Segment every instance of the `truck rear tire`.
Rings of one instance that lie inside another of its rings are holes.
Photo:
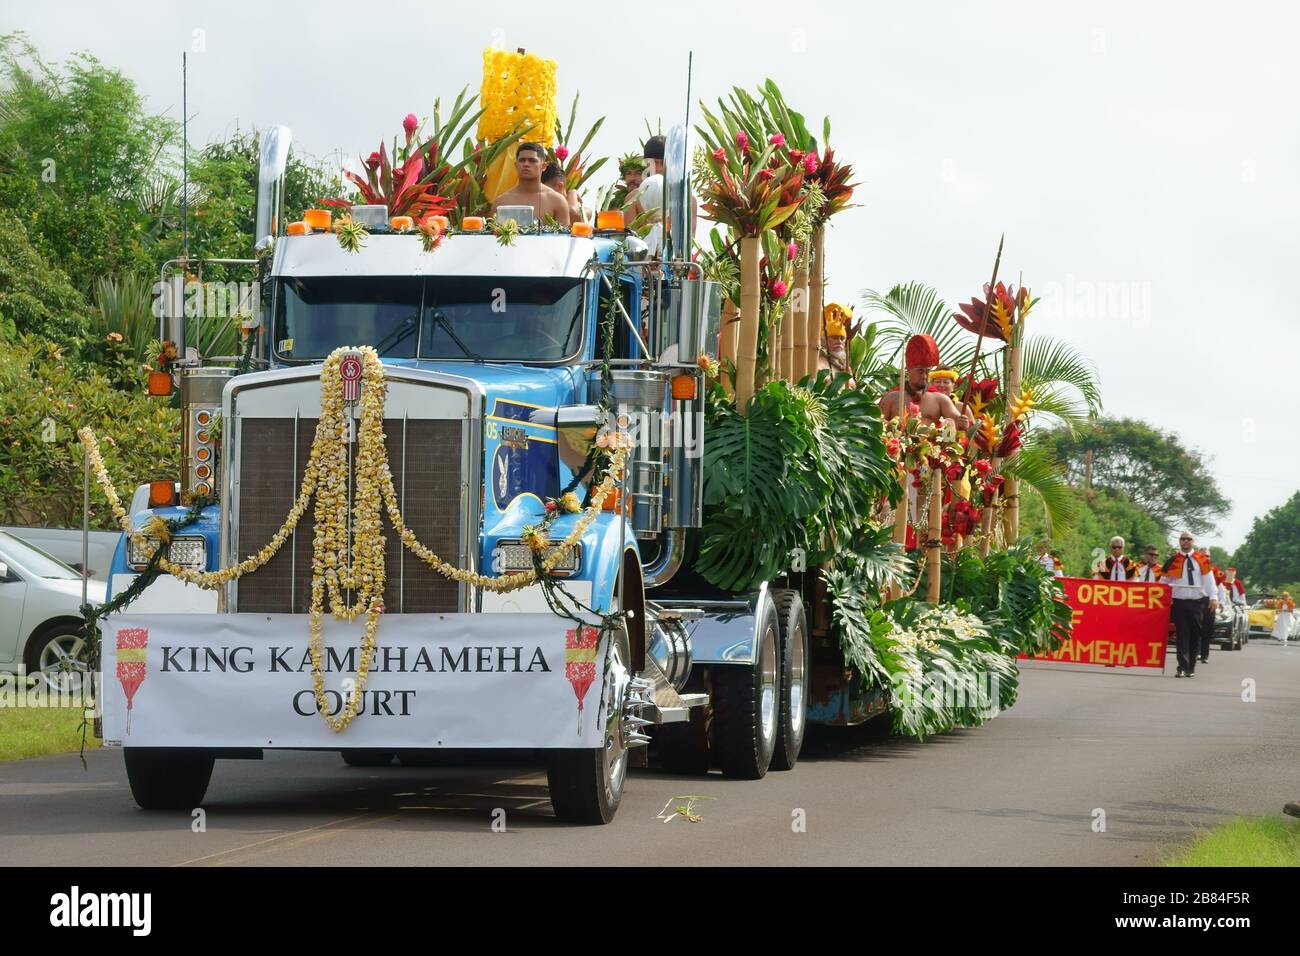
[[[563,822],[584,825],[608,824],[614,818],[625,789],[628,765],[628,752],[624,745],[622,723],[628,686],[631,677],[629,644],[626,628],[619,628],[614,632],[607,652],[608,676],[599,699],[605,717],[603,745],[594,748],[553,750],[547,752],[547,777],[551,800],[556,817]]]
[[[760,607],[754,661],[748,665],[714,665],[712,676],[714,718],[713,729],[713,746],[724,775],[735,779],[762,779],[771,765],[776,743],[780,705],[779,626],[776,608],[771,600],[764,600]]]
[[[151,748],[124,748],[124,759],[132,796],[143,810],[191,810],[201,805],[209,784],[215,761],[213,755],[207,751],[188,749]]]
[[[786,589],[773,591],[780,632],[780,683],[778,733],[771,764],[772,769],[782,771],[793,769],[798,759],[803,743],[806,725],[809,650],[809,637],[805,610],[798,592]]]

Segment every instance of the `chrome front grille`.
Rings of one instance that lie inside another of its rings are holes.
[[[467,566],[464,506],[466,419],[387,419],[384,440],[402,515],[419,540],[441,557],[461,567]],[[234,519],[233,546],[239,559],[258,552],[281,526],[300,488],[316,430],[315,418],[242,418],[239,423],[238,469],[234,487],[238,500]],[[267,565],[240,579],[235,590],[234,611],[306,613],[310,607],[314,501],[288,543]],[[388,613],[455,612],[463,607],[461,586],[437,573],[404,548],[385,513],[386,567],[385,607]]]

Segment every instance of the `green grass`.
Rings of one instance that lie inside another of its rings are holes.
[[[81,747],[82,709],[74,707],[22,707],[0,706],[0,761],[16,760],[35,756],[79,751]],[[87,749],[98,748],[101,743],[88,732],[87,737]]]
[[[1191,846],[1177,852],[1165,862],[1169,866],[1206,867],[1268,866],[1300,867],[1300,821],[1279,816],[1278,818],[1266,818],[1237,820],[1202,833]]]

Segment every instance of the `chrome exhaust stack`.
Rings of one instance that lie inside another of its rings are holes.
[[[264,131],[260,142],[258,180],[254,236],[256,253],[260,253],[273,242],[276,237],[284,234],[286,226],[283,221],[284,193],[284,179],[292,136],[291,130],[284,126],[278,126]]]

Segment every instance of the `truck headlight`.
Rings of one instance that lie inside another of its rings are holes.
[[[495,549],[494,571],[501,573],[509,573],[532,570],[534,566],[532,550],[520,540],[501,540]],[[552,574],[559,576],[575,575],[581,567],[581,544],[574,547],[552,570]],[[559,550],[559,545],[553,545],[547,549],[544,559]]]
[[[207,567],[206,540],[200,536],[176,536],[172,540],[168,557],[172,563],[193,571],[205,571]],[[128,563],[137,570],[141,570],[147,565],[150,554],[158,547],[159,541],[154,538],[146,538],[141,546],[133,537],[128,544]]]

